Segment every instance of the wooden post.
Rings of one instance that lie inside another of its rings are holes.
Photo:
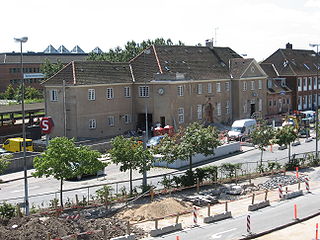
[[[21,212],[20,206],[18,203],[16,206],[16,210],[18,218],[21,218],[22,217]]]
[[[199,178],[197,178],[196,182],[197,180],[196,186],[197,194],[199,194],[200,189],[200,185]]]
[[[210,215],[210,209],[211,211],[210,207],[211,207],[209,203],[208,205],[208,218]]]
[[[152,202],[154,199],[154,192],[153,187],[150,191],[150,196]]]
[[[176,217],[176,224],[178,224],[179,220],[179,213]]]
[[[265,201],[267,201],[268,191],[267,189],[265,192]]]
[[[226,200],[225,205],[225,212],[228,212],[228,202]]]
[[[107,240],[107,229],[105,225],[103,225],[102,228],[104,240]]]
[[[249,184],[251,184],[251,174],[249,174]]]
[[[79,201],[77,193],[75,196],[76,200],[76,205],[78,208],[79,204]]]
[[[286,190],[286,195],[288,192],[288,187],[286,187],[285,192]]]
[[[298,190],[300,190],[300,180],[298,183]]]
[[[130,226],[130,222],[128,219],[127,224],[127,235],[130,235],[131,233]]]
[[[155,229],[158,229],[158,219],[155,219]]]
[[[49,231],[47,234],[47,240],[51,240],[51,233]]]
[[[252,198],[252,204],[254,204],[255,197],[255,193],[253,193]]]

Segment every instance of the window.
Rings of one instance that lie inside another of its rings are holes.
[[[89,122],[89,129],[95,129],[96,127],[96,120],[94,119],[90,119]]]
[[[219,103],[221,102],[217,103],[217,116],[221,116],[221,103]]]
[[[106,94],[106,98],[109,99],[113,99],[114,97],[114,95],[113,88],[107,88]]]
[[[298,91],[302,91],[302,79],[300,76],[298,79]]]
[[[286,86],[286,79],[281,79],[281,86],[284,87]]]
[[[131,123],[131,115],[127,114],[124,115],[124,120],[125,124],[127,124]]]
[[[304,96],[303,99],[304,102],[303,109],[307,109],[308,101],[308,96]]]
[[[290,103],[290,98],[287,98],[287,105],[291,104]]]
[[[179,124],[185,123],[184,122],[184,108],[178,108],[178,120]]]
[[[273,106],[272,105],[272,100],[269,100],[269,107]]]
[[[312,90],[312,77],[309,77],[309,90]]]
[[[272,88],[272,79],[268,79],[268,88]]]
[[[202,94],[202,84],[198,84],[197,87],[197,92],[198,94]]]
[[[243,83],[243,91],[246,91],[247,89],[247,82],[245,80]]]
[[[251,90],[255,90],[255,82],[253,81],[251,81]]]
[[[184,89],[182,85],[181,85],[177,87],[178,95],[179,96],[184,96]]]
[[[225,84],[225,90],[228,91],[230,90],[230,84],[231,83],[227,82]]]
[[[58,91],[55,89],[51,90],[50,91],[50,100],[51,102],[58,101]]]
[[[197,105],[197,116],[198,120],[201,120],[202,118],[202,105],[200,104],[201,105]]]
[[[304,77],[304,83],[303,90],[306,91],[307,91],[308,83],[308,78],[306,77]]]
[[[208,83],[207,88],[208,95],[209,94],[213,93],[212,92],[212,83]]]
[[[314,77],[313,80],[314,86],[314,90],[317,90],[318,86],[317,81],[317,77]]]
[[[308,100],[308,104],[309,108],[312,108],[312,95],[309,95]]]
[[[314,94],[313,97],[313,106],[317,106],[317,94]]]
[[[95,98],[95,89],[88,89],[88,100],[92,101],[95,100],[96,96]]]
[[[277,101],[275,99],[273,102],[274,107],[275,106],[277,105]]]
[[[140,86],[139,89],[139,97],[149,97],[149,86]]]
[[[124,87],[124,97],[128,98],[132,96],[131,95],[130,87]]]
[[[107,118],[107,122],[108,126],[114,126],[115,124],[115,120],[114,116],[108,116]]]
[[[262,89],[262,80],[258,80],[258,89]]]
[[[258,111],[261,112],[262,112],[262,100],[260,97],[258,104]]]
[[[226,103],[226,114],[229,114],[230,112],[230,104],[228,100]]]
[[[247,113],[247,104],[246,102],[243,106],[243,113]]]
[[[221,92],[221,83],[216,83],[216,92]]]

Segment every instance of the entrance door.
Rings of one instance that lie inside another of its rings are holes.
[[[255,111],[255,104],[251,104],[250,112],[250,116],[252,116]]]
[[[140,129],[144,131],[146,130],[146,124],[145,117],[145,113],[140,113],[142,114],[138,114],[137,129],[139,128]],[[147,114],[148,120],[148,127],[149,133],[152,125],[152,114]]]
[[[165,118],[163,115],[161,118],[160,116],[160,121],[161,127],[163,127],[167,124],[165,122]]]

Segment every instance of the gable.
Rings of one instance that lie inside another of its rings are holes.
[[[263,70],[255,60],[253,60],[245,70],[242,74],[240,78],[245,78],[262,77],[266,77],[266,73]]]

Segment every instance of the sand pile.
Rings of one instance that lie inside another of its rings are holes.
[[[159,218],[173,214],[181,213],[185,211],[191,210],[192,207],[191,204],[180,201],[173,198],[169,198],[158,201],[155,201],[151,203],[142,205],[140,206],[125,210],[122,212],[118,214],[118,217],[123,219],[127,219],[131,221],[135,221],[150,220],[157,218]]]

